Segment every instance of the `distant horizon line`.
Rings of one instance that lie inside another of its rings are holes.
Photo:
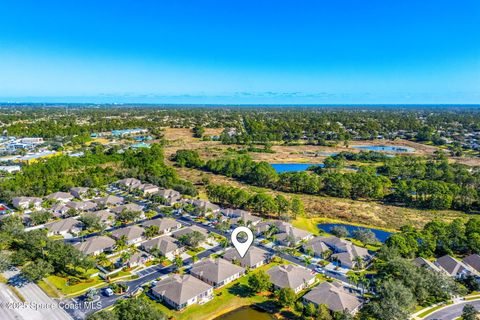
[[[342,106],[476,106],[480,107],[480,103],[161,103],[129,102],[122,103],[120,102],[44,102],[40,101],[36,102],[10,102],[0,101],[0,107],[5,106],[32,106],[36,105],[51,106],[69,105],[74,106],[222,106],[243,107],[248,106],[283,107],[316,107],[331,106],[335,107]]]

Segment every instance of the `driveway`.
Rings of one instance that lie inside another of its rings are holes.
[[[476,300],[474,301],[467,301],[452,305],[443,309],[437,311],[424,318],[424,320],[452,320],[457,318],[461,316],[463,308],[466,304],[470,304],[474,306],[478,310],[480,310],[480,300]]]

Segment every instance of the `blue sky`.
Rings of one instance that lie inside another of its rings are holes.
[[[283,103],[287,104],[384,103],[480,103],[480,0],[405,0],[397,1],[379,0],[253,1],[247,0],[159,1],[122,0],[110,1],[49,1],[0,1],[0,101],[190,103]]]

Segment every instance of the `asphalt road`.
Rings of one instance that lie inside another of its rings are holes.
[[[11,290],[7,285],[2,284],[0,291],[0,303],[11,302],[18,303],[14,306],[11,304],[0,304],[0,319],[9,319],[42,320],[46,319],[59,320],[70,320],[71,318],[68,313],[64,311],[63,306],[60,302],[49,297],[34,283],[28,282],[21,286],[16,286],[16,289],[25,300],[23,304],[19,304],[20,300]],[[18,270],[7,271],[3,274],[9,279],[13,279],[18,278]]]
[[[424,318],[424,320],[451,320],[456,319],[461,316],[462,312],[463,309],[466,304],[470,304],[474,306],[477,310],[480,310],[480,300],[476,300],[478,301],[468,301],[457,304],[452,305],[448,307],[437,311],[429,315],[428,317]]]

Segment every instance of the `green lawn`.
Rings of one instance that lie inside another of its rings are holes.
[[[79,294],[91,287],[99,285],[103,283],[105,287],[107,284],[98,277],[94,277],[85,281],[71,286],[67,285],[67,278],[66,278],[53,275],[46,278],[46,280],[56,287],[60,291],[65,295],[74,295]]]
[[[147,299],[151,304],[165,313],[169,316],[177,320],[200,320],[213,319],[220,314],[236,309],[243,306],[264,302],[269,300],[268,296],[253,294],[248,287],[248,276],[260,270],[267,270],[274,266],[278,265],[281,263],[272,262],[253,271],[230,284],[220,289],[214,291],[214,299],[203,305],[193,305],[181,311],[176,311],[171,309],[159,302],[156,302],[152,300],[145,295],[142,295],[142,298]]]
[[[57,291],[53,289],[50,285],[49,285],[44,281],[42,280],[37,283],[37,284],[47,295],[53,298],[58,298],[60,297]]]

